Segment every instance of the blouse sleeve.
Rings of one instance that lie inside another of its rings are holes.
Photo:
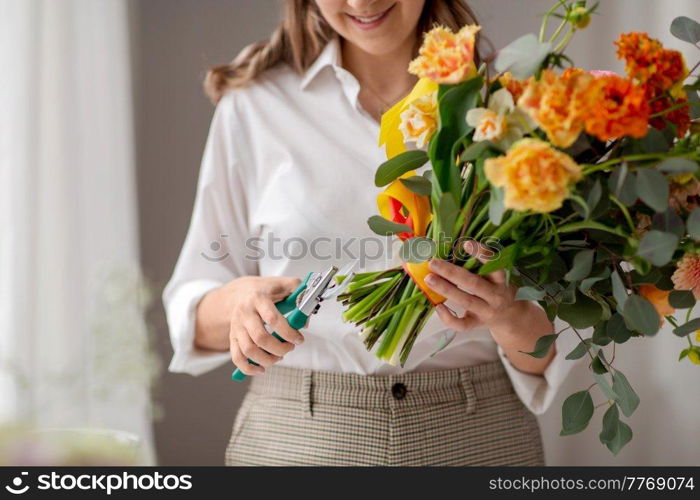
[[[202,160],[193,212],[188,232],[172,276],[162,293],[174,355],[169,366],[169,371],[198,375],[211,370],[231,360],[228,352],[205,351],[194,347],[195,309],[205,294],[239,276],[257,274],[257,267],[254,261],[246,258],[246,241],[249,236],[245,178],[241,168],[245,163],[234,142],[235,135],[234,96],[229,92],[217,105],[211,124]]]
[[[497,347],[499,355],[510,378],[516,393],[528,409],[536,415],[541,415],[548,409],[562,384],[569,374],[576,361],[564,359],[577,346],[580,341],[570,328],[560,334],[555,342],[556,354],[542,375],[529,374],[521,371],[511,364],[500,345]],[[555,333],[566,329],[570,326],[558,318],[554,320]],[[587,330],[579,331],[585,339],[591,333]]]

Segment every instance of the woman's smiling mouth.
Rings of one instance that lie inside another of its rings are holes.
[[[394,4],[388,8],[384,11],[374,15],[368,16],[360,16],[358,15],[346,14],[352,21],[354,25],[363,30],[373,29],[381,25],[388,16],[389,13],[393,8],[396,5]]]

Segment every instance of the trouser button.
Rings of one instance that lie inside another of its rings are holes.
[[[400,400],[404,399],[406,396],[407,390],[405,385],[401,383],[398,383],[394,384],[391,390],[392,390],[392,394],[395,399]]]

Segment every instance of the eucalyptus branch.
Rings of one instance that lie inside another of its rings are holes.
[[[583,338],[579,332],[576,328],[572,327],[573,331],[574,331],[581,342],[582,343],[587,346],[587,352],[592,362],[595,360],[595,356],[591,353],[591,349],[585,342]]]

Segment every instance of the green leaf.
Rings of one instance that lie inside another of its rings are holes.
[[[587,426],[594,412],[594,405],[589,391],[580,391],[569,396],[564,402],[562,408],[562,428],[560,436],[575,434],[584,430]]]
[[[428,156],[424,151],[418,150],[404,152],[390,159],[379,166],[375,175],[375,185],[378,187],[386,186],[407,172],[422,167],[428,160]]]
[[[630,417],[639,405],[640,400],[638,396],[632,388],[627,379],[622,372],[616,370],[613,374],[613,382],[612,389],[618,396],[617,403],[625,416]]]
[[[636,185],[636,177],[634,173],[630,172],[626,163],[623,163],[618,169],[614,170],[609,179],[608,186],[613,195],[622,203],[626,206],[634,204],[637,198]]]
[[[631,295],[627,300],[624,307],[623,313],[626,325],[632,330],[643,334],[649,336],[655,335],[658,331],[660,327],[660,318],[654,306],[646,299],[638,295]]]
[[[494,226],[499,226],[501,223],[506,210],[504,203],[504,198],[505,196],[503,188],[493,186],[491,190],[491,195],[489,199],[489,219]]]
[[[495,62],[495,67],[498,72],[505,72],[510,71],[516,79],[524,80],[534,75],[540,68],[550,51],[552,47],[550,43],[540,43],[537,36],[533,34],[527,34],[517,39],[500,51]]]
[[[669,186],[667,181],[663,174],[656,170],[651,168],[642,168],[637,173],[636,189],[638,194],[642,201],[657,212],[664,212],[668,208],[669,190]]]
[[[529,286],[519,287],[515,296],[515,300],[536,301],[542,300],[545,297],[546,293],[544,290]]]
[[[611,339],[617,344],[621,344],[627,341],[632,336],[632,332],[627,327],[623,316],[619,313],[615,313],[606,324],[606,336]]]
[[[380,216],[375,215],[369,218],[367,222],[371,230],[377,234],[383,236],[394,235],[400,233],[411,233],[412,229],[408,225],[396,223],[388,220]]]
[[[565,359],[570,360],[574,360],[579,359],[585,355],[588,351],[592,343],[591,339],[586,339],[581,342],[567,355]]]
[[[608,278],[608,276],[595,276],[593,277],[586,278],[581,281],[579,288],[582,293],[587,293],[595,284]]]
[[[594,373],[593,377],[596,383],[603,393],[608,400],[616,401],[620,398],[613,390],[610,384],[604,374],[600,374]]]
[[[531,352],[518,351],[529,355],[535,358],[542,358],[546,356],[550,349],[552,345],[556,340],[559,334],[551,334],[539,337],[536,342],[534,350]]]
[[[467,134],[470,128],[466,122],[465,117],[468,111],[476,107],[480,98],[480,92],[483,86],[483,78],[479,76],[453,86],[441,87],[438,105],[439,109],[440,123],[438,130],[431,140],[428,155],[431,161],[434,173],[433,184],[439,189],[438,193],[451,193],[456,203],[461,195],[461,166],[456,164],[456,159],[453,155],[453,147],[458,140]]]
[[[594,373],[599,374],[603,374],[608,372],[607,367],[606,369],[605,365],[599,356],[596,356],[593,360],[591,364],[591,368]]]
[[[588,277],[591,272],[595,253],[595,250],[584,250],[577,253],[574,258],[572,268],[564,277],[568,281],[578,281]]]
[[[664,213],[658,213],[653,216],[653,227],[665,232],[675,234],[679,239],[684,237],[685,233],[685,225],[682,219],[670,206]]]
[[[429,260],[435,256],[436,244],[433,240],[423,237],[413,237],[404,241],[399,251],[400,258],[405,262],[420,263]]]
[[[656,167],[659,170],[664,173],[674,175],[684,173],[696,173],[698,169],[698,163],[688,158],[680,158],[669,158],[665,160]]]
[[[608,323],[603,322],[596,324],[591,339],[593,343],[599,346],[604,346],[609,344],[613,340],[607,336],[606,327]]]
[[[639,248],[637,254],[657,267],[661,267],[667,264],[671,259],[678,245],[679,239],[675,234],[653,230],[644,234],[640,241]]]
[[[686,357],[687,357],[691,350],[690,348],[685,348],[687,349],[683,349],[680,354],[679,357],[678,361],[680,361]]]
[[[690,214],[687,220],[687,228],[689,236],[695,239],[700,239],[700,208],[694,208]]]
[[[600,305],[594,300],[582,294],[576,293],[576,302],[572,304],[560,304],[558,311],[558,316],[574,328],[581,329],[591,327],[600,321],[603,311]]]
[[[479,158],[489,149],[494,145],[489,141],[481,141],[479,142],[475,142],[465,149],[461,156],[461,161],[466,162],[470,162],[475,160]]]
[[[598,205],[601,199],[603,190],[601,185],[600,180],[596,180],[595,184],[589,193],[587,199],[587,203],[590,213],[592,213]]]
[[[612,292],[617,304],[616,308],[618,312],[622,313],[625,304],[629,296],[627,289],[617,271],[614,271],[611,275]]]
[[[632,431],[630,427],[620,420],[617,405],[613,405],[605,413],[603,419],[603,428],[599,436],[601,443],[605,444],[611,452],[615,455],[632,439]]]
[[[419,195],[426,196],[430,196],[432,189],[432,185],[429,180],[422,176],[412,176],[412,177],[400,179],[401,183],[405,186],[411,191]]]
[[[519,248],[519,245],[516,243],[505,248],[491,259],[482,265],[479,269],[478,274],[482,276],[511,266],[516,260]]]
[[[684,290],[673,290],[669,295],[668,301],[670,305],[676,309],[687,309],[695,306],[696,300],[692,291]]]
[[[693,44],[700,42],[700,24],[692,19],[685,16],[681,16],[674,19],[671,26],[671,33],[677,38],[683,41]]]
[[[700,328],[700,318],[696,318],[674,329],[673,332],[676,336],[682,337],[686,336],[694,332]]]
[[[669,149],[670,145],[669,141],[662,132],[654,128],[650,128],[646,136],[638,141],[637,142],[641,149],[641,152],[648,153],[667,153]]]
[[[459,210],[452,196],[447,193],[443,193],[439,199],[438,214],[439,225],[445,235],[451,238],[453,229],[457,218]]]

